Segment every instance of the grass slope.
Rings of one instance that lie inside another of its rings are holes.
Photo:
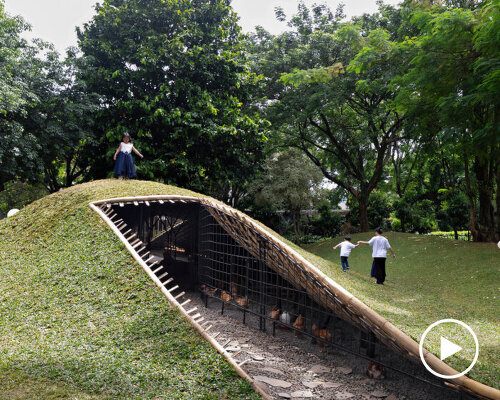
[[[239,378],[229,365],[168,303],[160,291],[136,263],[111,231],[88,206],[89,201],[120,196],[160,194],[198,194],[152,182],[105,180],[77,186],[44,198],[28,206],[15,216],[0,222],[0,398],[5,399],[230,399],[258,399],[247,382]]]
[[[312,262],[345,288],[418,342],[425,329],[432,323],[440,319],[453,318],[467,323],[478,336],[480,351],[478,362],[467,376],[494,387],[500,388],[500,319],[499,291],[500,263],[500,250],[493,243],[471,243],[427,236],[388,232],[386,236],[397,255],[397,260],[387,257],[387,280],[383,287],[374,284],[374,279],[370,277],[371,261],[371,247],[361,245],[352,251],[349,260],[351,271],[345,274],[340,270],[340,250],[333,251],[332,247],[343,239],[328,240],[304,247],[321,258],[317,258],[304,254]],[[444,325],[425,344],[434,354],[439,355],[439,340],[442,335],[462,346],[465,350],[446,360],[448,364],[461,371],[470,364],[475,352],[467,350],[474,348],[470,335],[452,325]],[[374,235],[366,233],[352,236],[353,244],[358,240],[367,240]]]

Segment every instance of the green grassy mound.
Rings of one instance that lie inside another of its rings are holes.
[[[46,197],[28,206],[15,216],[0,222],[0,399],[13,399],[258,399],[249,384],[238,376],[229,365],[169,304],[163,295],[132,258],[112,232],[88,206],[89,202],[110,197],[158,194],[182,194],[200,196],[192,192],[151,182],[106,180],[77,186]]]
[[[478,337],[480,349],[478,362],[467,376],[491,386],[500,388],[500,306],[499,301],[500,251],[495,244],[461,242],[437,237],[389,232],[386,236],[398,257],[394,261],[388,252],[387,267],[387,279],[384,286],[374,285],[374,279],[369,277],[372,262],[371,247],[362,245],[352,251],[349,260],[351,271],[343,273],[340,266],[340,250],[333,251],[332,247],[344,238],[325,241],[304,247],[319,257],[313,257],[304,253],[307,258],[333,279],[370,307],[383,316],[418,342],[426,328],[437,320],[451,318],[463,321],[471,327]],[[469,342],[465,349],[445,361],[460,372],[469,365],[475,353]],[[462,333],[452,325],[445,325],[439,333],[453,341]],[[365,233],[351,236],[353,244],[358,240],[367,240],[374,235]],[[430,350],[439,357],[439,341],[430,342]]]

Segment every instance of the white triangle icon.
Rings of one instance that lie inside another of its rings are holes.
[[[444,360],[449,357],[461,350],[463,348],[453,343],[445,338],[441,336],[440,357],[441,360]]]

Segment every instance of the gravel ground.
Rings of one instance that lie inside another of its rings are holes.
[[[199,293],[189,293],[186,297],[191,299],[190,305],[198,307],[197,311],[204,317],[203,326],[214,325],[208,332],[232,354],[234,358],[250,376],[254,378],[263,389],[275,399],[323,399],[328,400],[355,399],[370,400],[380,399],[393,400],[404,400],[459,399],[458,394],[433,388],[426,384],[402,374],[390,370],[386,372],[387,377],[383,380],[370,379],[366,375],[366,370],[370,362],[362,358],[351,355],[334,348],[321,348],[311,341],[310,337],[297,338],[291,331],[276,329],[276,336],[272,336],[272,326],[268,323],[266,332],[259,331],[259,318],[247,313],[246,324],[242,324],[242,312],[234,307],[225,305],[224,315],[221,315],[221,301],[209,298],[207,309]]]

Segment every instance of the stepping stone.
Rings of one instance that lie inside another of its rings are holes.
[[[388,393],[381,390],[377,390],[369,394],[372,396],[378,398],[386,398],[388,395]]]
[[[232,341],[227,345],[233,347],[239,346],[239,342],[237,341]]]
[[[254,380],[266,383],[274,387],[288,388],[292,386],[292,384],[288,382],[281,380],[263,376],[254,376],[253,378]]]
[[[311,389],[313,389],[321,385],[322,383],[323,382],[315,381],[303,381],[302,384],[308,388]]]
[[[343,374],[347,375],[352,373],[352,368],[344,367],[337,367],[336,370],[337,371]]]
[[[269,349],[272,350],[277,350],[281,349],[281,346],[269,346]]]
[[[255,386],[256,386],[262,390],[265,391],[267,390],[267,385],[265,383],[258,381],[256,381],[254,382]]]
[[[227,346],[226,351],[231,352],[235,352],[240,350],[241,348],[238,346],[230,347],[232,346],[228,347]]]
[[[322,384],[324,388],[338,388],[342,386],[344,384],[340,383],[327,382],[323,382]]]
[[[353,398],[355,395],[351,393],[347,392],[343,392],[341,393],[337,393],[335,399],[338,400],[345,400]]]
[[[269,372],[281,375],[285,375],[285,373],[277,369],[269,367],[267,367],[260,370],[263,370],[261,371]]]
[[[319,374],[323,373],[327,373],[331,372],[331,368],[321,365],[317,364],[319,365],[313,365],[309,370],[309,372],[317,373]]]
[[[297,391],[292,393],[291,396],[293,398],[311,398],[313,397],[313,393],[311,391],[307,390],[305,391]]]
[[[282,398],[291,399],[291,396],[289,394],[285,393],[278,393],[278,396]]]
[[[391,394],[392,395],[390,395],[385,399],[388,400],[399,400],[397,397]]]
[[[254,354],[250,354],[250,355],[252,358],[253,359],[256,361],[263,361],[265,358],[262,356]]]

